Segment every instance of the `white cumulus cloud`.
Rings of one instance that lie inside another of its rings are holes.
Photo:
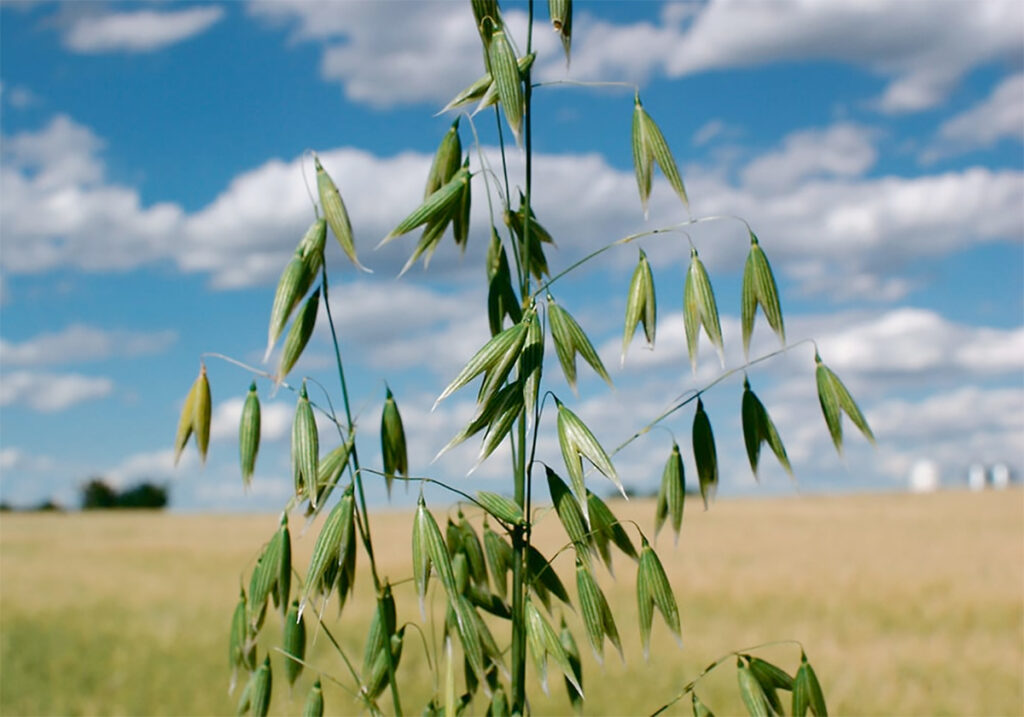
[[[151,332],[138,332],[119,330],[107,330],[79,324],[73,324],[57,332],[43,333],[21,342],[11,342],[0,338],[0,364],[27,366],[51,364],[63,364],[99,360],[114,356],[129,357],[161,353],[177,340],[177,332],[170,330]]]
[[[1018,73],[1002,80],[985,100],[971,108],[946,120],[939,128],[935,142],[923,155],[925,162],[974,149],[991,147],[1001,140],[1008,139],[1024,142],[1024,73]]]
[[[134,10],[126,12],[92,13],[82,13],[73,18],[66,28],[63,38],[64,45],[71,51],[87,54],[115,52],[135,53],[155,51],[178,43],[203,33],[223,17],[223,9],[216,6],[192,7],[182,10]]]
[[[25,405],[38,412],[55,412],[63,410],[81,402],[102,398],[113,392],[114,384],[110,378],[88,376],[74,373],[62,374],[28,371],[4,372],[0,377],[0,406],[17,405]]]

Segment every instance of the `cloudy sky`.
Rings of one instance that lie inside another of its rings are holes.
[[[467,488],[501,490],[509,472],[502,452],[467,479],[477,448],[472,441],[434,464],[429,461],[471,415],[470,389],[429,412],[435,397],[487,336],[482,260],[489,232],[482,177],[474,178],[474,226],[465,256],[446,239],[426,273],[418,266],[396,281],[415,237],[372,249],[419,201],[432,152],[453,118],[436,112],[481,72],[481,52],[467,2],[3,3],[2,22],[0,209],[0,498],[20,506],[50,498],[74,506],[81,483],[95,474],[123,486],[142,479],[168,481],[176,509],[267,510],[284,503],[290,485],[288,443],[294,396],[263,381],[264,439],[253,490],[243,494],[237,466],[237,422],[250,374],[208,356],[214,401],[213,440],[204,469],[191,447],[176,470],[170,465],[178,410],[206,351],[260,364],[275,281],[313,215],[302,176],[312,177],[309,149],[317,152],[347,201],[366,274],[355,273],[332,240],[328,247],[332,305],[350,376],[364,462],[377,464],[380,411],[387,381],[397,397],[409,436],[411,469]],[[750,222],[777,272],[791,350],[750,370],[750,381],[773,417],[795,467],[797,486],[768,458],[758,487],[746,468],[739,427],[741,375],[717,385],[706,397],[722,463],[722,495],[891,489],[903,486],[914,462],[934,459],[948,482],[962,481],[970,463],[1024,465],[1024,7],[1013,0],[914,2],[849,1],[749,3],[722,0],[703,3],[577,2],[570,69],[539,2],[536,32],[535,97],[535,211],[559,244],[547,257],[555,270],[626,234],[682,222],[687,212],[658,174],[647,221],[640,209],[630,154],[631,87],[583,87],[559,81],[613,81],[635,86],[679,161],[695,217],[734,214]],[[551,289],[591,335],[616,383],[614,392],[582,365],[579,399],[573,397],[548,349],[547,385],[614,447],[682,394],[711,382],[721,371],[713,351],[703,349],[695,374],[686,356],[681,306],[688,237],[675,233],[640,241],[652,262],[660,309],[655,352],[635,341],[620,368],[622,316],[637,245],[609,252]],[[742,365],[737,300],[747,243],[742,223],[727,219],[695,225],[689,233],[712,277],[722,317],[728,367]],[[845,456],[834,452],[815,398],[811,339],[858,398],[879,440],[872,449],[848,422]],[[690,407],[619,454],[623,482],[641,491],[653,488],[675,435],[689,461]],[[322,324],[291,378],[314,377],[339,401],[328,334]],[[497,162],[497,131],[492,113],[474,117],[482,154]],[[552,414],[542,419],[539,457],[558,464]],[[526,47],[525,4],[504,6],[516,45]],[[774,352],[778,340],[758,321],[751,354]],[[509,149],[510,183],[522,184],[523,155]],[[464,118],[462,143],[475,141]]]

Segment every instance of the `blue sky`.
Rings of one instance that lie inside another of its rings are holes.
[[[205,350],[259,363],[276,279],[313,215],[301,175],[313,175],[308,149],[319,153],[349,205],[361,259],[376,273],[357,275],[333,243],[328,248],[332,303],[350,373],[365,462],[379,461],[377,432],[386,379],[396,394],[410,438],[410,469],[471,489],[501,490],[508,461],[501,452],[467,479],[477,446],[466,444],[432,465],[429,461],[472,414],[471,395],[457,395],[430,414],[432,401],[487,336],[482,263],[488,232],[482,181],[474,179],[474,228],[464,257],[446,239],[430,266],[394,279],[412,247],[412,236],[372,249],[419,201],[432,152],[453,118],[434,113],[480,73],[480,50],[468,3],[467,2],[3,3],[0,9],[0,498],[21,506],[51,497],[74,506],[80,483],[95,474],[125,486],[141,479],[169,481],[176,509],[267,510],[283,504],[289,487],[288,438],[295,397],[261,382],[265,433],[253,491],[243,494],[237,466],[237,421],[249,374],[208,357],[214,401],[213,442],[204,469],[191,449],[175,470],[171,450],[178,411]],[[722,462],[722,495],[900,488],[917,460],[935,460],[946,482],[961,482],[970,463],[1024,465],[1024,10],[1017,2],[831,2],[577,3],[570,69],[538,3],[535,81],[604,80],[635,84],[679,162],[695,215],[739,214],[757,231],[780,282],[789,342],[816,338],[824,359],[856,394],[879,439],[873,449],[848,425],[845,457],[833,450],[814,395],[813,351],[806,343],[749,373],[788,448],[800,486],[769,464],[758,488],[747,470],[739,428],[740,379],[725,382],[706,396]],[[638,202],[629,142],[633,90],[551,84],[535,92],[536,214],[559,243],[548,259],[554,270],[623,235],[683,221],[686,212],[658,174],[646,222]],[[609,253],[555,287],[555,296],[587,329],[613,375],[614,393],[583,366],[579,398],[569,402],[606,444],[615,445],[663,409],[671,397],[709,383],[719,371],[713,352],[702,351],[696,376],[689,369],[680,310],[687,241],[679,234],[641,243],[652,260],[660,308],[656,351],[633,344],[623,369],[618,364],[625,296],[637,252],[633,246]],[[737,297],[747,240],[736,221],[701,224],[689,232],[712,276],[722,316],[728,366],[741,365]],[[669,433],[656,431],[620,455],[624,482],[640,490],[654,488],[671,444]],[[338,396],[323,322],[290,379],[316,378]],[[487,156],[495,157],[495,119],[485,111],[474,118]],[[504,3],[517,45],[525,47],[525,4]],[[684,410],[666,426],[686,447],[693,413]],[[570,399],[549,345],[548,388]],[[759,323],[752,353],[774,351],[776,339]],[[539,453],[557,465],[552,420]],[[521,183],[522,154],[511,151],[512,184]],[[468,121],[462,120],[463,146],[473,143]]]

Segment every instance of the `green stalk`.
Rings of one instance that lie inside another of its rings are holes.
[[[372,578],[377,596],[377,607],[382,626],[386,624],[383,600],[383,594],[373,551],[369,520],[356,443],[353,438],[351,452],[353,476],[359,501],[359,510],[357,510],[357,525],[362,536],[362,541],[370,562]],[[330,307],[328,292],[328,281],[325,262],[321,266],[323,295],[335,353],[336,361],[342,392],[344,406],[350,434],[354,436],[352,415],[340,348]],[[389,639],[385,645],[390,690],[392,695],[396,717],[403,715],[395,674],[394,662]]]
[[[515,502],[523,508],[526,517],[525,526],[517,527],[513,535],[513,549],[514,553],[513,572],[511,714],[524,714],[526,707],[526,626],[525,603],[527,587],[525,583],[525,558],[530,542],[530,494],[526,459],[527,455],[527,412],[534,409],[524,405],[518,420],[517,437],[514,447]],[[523,209],[522,259],[519,267],[522,298],[530,294],[530,250],[532,171],[532,95],[531,70],[527,69],[524,94],[525,148],[525,203]],[[527,53],[532,52],[532,33],[534,13],[534,2],[530,0],[528,4],[528,28]],[[525,378],[520,359],[519,381],[521,385]]]

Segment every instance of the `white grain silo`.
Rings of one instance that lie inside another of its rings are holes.
[[[997,489],[1004,489],[1010,486],[1010,470],[1008,465],[1004,463],[997,463],[991,468],[992,486]]]
[[[987,484],[987,472],[985,466],[979,463],[973,463],[968,470],[968,485],[971,490],[976,491],[980,491],[985,489]]]
[[[940,475],[938,466],[935,461],[927,459],[920,459],[914,463],[911,469],[909,477],[909,487],[912,492],[919,493],[928,493],[937,491],[940,486]]]

